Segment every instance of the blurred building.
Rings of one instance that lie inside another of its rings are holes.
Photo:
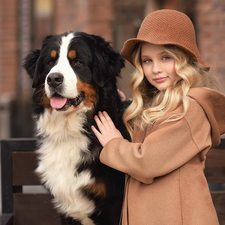
[[[33,136],[33,125],[31,113],[30,99],[32,94],[31,85],[31,81],[22,67],[24,57],[32,49],[41,47],[42,41],[46,35],[53,34],[58,34],[71,31],[83,31],[89,33],[103,36],[107,41],[111,41],[113,46],[116,50],[120,51],[125,40],[136,36],[138,30],[142,20],[147,14],[155,10],[164,8],[175,9],[179,10],[187,14],[193,22],[196,28],[198,45],[203,58],[207,64],[211,66],[211,73],[215,74],[220,80],[222,93],[225,93],[225,44],[223,43],[225,39],[225,0],[219,0],[122,0],[18,0],[0,0],[0,138],[13,137],[29,137]],[[118,80],[119,86],[128,96],[129,94],[128,85],[127,85],[132,68],[127,62],[127,68],[123,70],[122,75],[123,79]]]

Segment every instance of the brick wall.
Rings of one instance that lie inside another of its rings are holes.
[[[0,78],[1,82],[0,83],[0,98],[4,97],[2,96],[14,97],[16,92],[16,73],[18,68],[17,65],[18,41],[17,43],[17,0],[0,0]]]
[[[85,32],[103,36],[107,41],[112,41],[113,34],[112,31],[113,11],[112,2],[114,0],[88,0],[84,1],[74,0],[73,1],[69,0],[65,0],[63,1],[59,0],[55,0],[54,3],[53,18],[54,16],[54,33],[58,34],[60,33],[72,31],[83,31]]]
[[[198,34],[198,44],[203,57],[206,63],[211,67],[210,71],[219,79],[221,86],[221,90],[225,95],[225,62],[224,64],[225,58],[225,1],[223,0],[214,1],[210,0],[198,0],[196,7],[196,23]]]
[[[144,1],[136,0],[123,0],[125,1],[118,0],[114,0],[114,12],[115,10],[114,19],[114,31],[113,46],[117,51],[121,50],[125,41],[130,38],[136,37],[139,27],[144,17],[144,10],[145,8]],[[129,86],[129,81],[133,72],[133,68],[130,63],[129,64],[126,60],[126,67],[122,69],[122,71],[121,75],[122,79],[118,79],[118,87],[124,92],[127,97],[132,97],[131,94]]]

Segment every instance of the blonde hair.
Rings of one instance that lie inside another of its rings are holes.
[[[179,77],[172,86],[166,89],[166,91],[159,91],[148,82],[143,73],[141,62],[141,49],[143,42],[136,45],[133,54],[133,62],[136,68],[136,70],[130,82],[131,92],[132,90],[133,100],[131,104],[127,109],[123,116],[124,122],[132,138],[133,134],[134,118],[138,118],[134,121],[141,129],[145,129],[148,125],[153,124],[158,120],[167,114],[174,111],[182,102],[183,106],[183,113],[173,115],[163,122],[176,121],[184,117],[188,109],[188,92],[190,88],[199,87],[204,87],[215,88],[216,84],[213,78],[206,74],[207,69],[201,67],[184,51],[180,48],[174,45],[164,45],[165,50],[169,56],[175,59],[175,71]]]

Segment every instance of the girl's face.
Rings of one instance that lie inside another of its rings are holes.
[[[157,45],[148,43],[144,43],[142,46],[141,53],[141,59],[143,71],[145,76],[150,83],[160,91],[165,91],[168,87],[172,86],[175,80],[179,79],[179,76],[176,74],[175,69],[175,60],[168,55],[169,54],[165,52],[163,45]]]

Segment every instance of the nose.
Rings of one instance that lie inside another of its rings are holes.
[[[53,73],[49,74],[47,78],[47,82],[49,86],[55,88],[63,83],[64,78],[62,74],[58,73]]]
[[[160,68],[160,63],[155,61],[154,63],[153,61],[153,69],[152,67],[153,73],[159,73],[161,71]]]

